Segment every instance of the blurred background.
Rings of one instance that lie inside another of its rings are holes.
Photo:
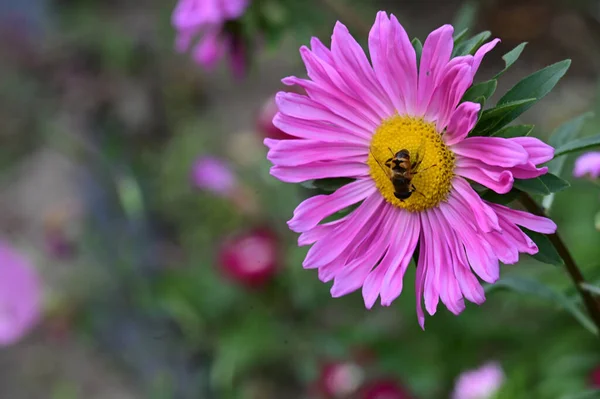
[[[536,125],[533,135],[546,138],[561,124],[600,106],[598,99],[600,60],[600,2],[589,0],[494,0],[466,3],[457,0],[419,1],[385,0],[255,0],[251,7],[260,24],[241,23],[255,40],[245,48],[246,73],[240,76],[224,60],[208,72],[189,55],[174,50],[175,33],[170,21],[176,0],[1,0],[0,7],[0,238],[6,247],[5,263],[16,257],[37,275],[27,289],[0,274],[1,286],[12,286],[20,302],[39,295],[41,307],[15,336],[0,343],[0,398],[13,399],[175,399],[202,398],[285,399],[289,398],[362,399],[449,398],[464,371],[480,370],[472,385],[490,385],[481,395],[459,398],[596,398],[600,385],[598,340],[581,319],[577,295],[563,269],[524,256],[518,265],[503,267],[502,276],[523,289],[491,290],[483,307],[470,304],[459,318],[441,307],[422,332],[416,321],[413,283],[406,283],[403,295],[390,307],[365,310],[360,292],[334,300],[314,270],[304,270],[301,264],[308,248],[299,248],[286,223],[299,201],[316,193],[315,187],[284,184],[269,176],[263,137],[280,138],[282,133],[272,126],[273,95],[282,88],[281,77],[306,74],[297,49],[316,35],[328,44],[334,22],[341,18],[362,43],[378,9],[395,13],[411,37],[420,37],[449,21],[476,32],[489,30],[504,41],[485,59],[477,81],[487,80],[505,66],[500,56],[524,41],[529,42],[520,60],[499,80],[499,94],[539,68],[568,57],[574,61],[569,72],[552,93],[520,119]],[[568,159],[562,175],[573,187],[555,196],[551,215],[589,281],[600,281],[600,187],[597,181],[572,178],[573,159]],[[581,136],[599,132],[600,118],[587,115]],[[414,281],[414,270],[407,273],[406,282]]]

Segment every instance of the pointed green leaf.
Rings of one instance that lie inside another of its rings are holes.
[[[552,244],[547,236],[543,234],[531,231],[525,228],[522,228],[526,235],[530,237],[534,241],[538,247],[538,253],[534,254],[533,258],[543,263],[555,265],[561,265],[564,263],[562,259]]]
[[[507,53],[502,57],[505,62],[505,68],[495,75],[494,80],[498,78],[512,66],[517,60],[520,56],[522,52],[527,44],[527,42],[523,42],[516,47],[512,50]]]
[[[497,80],[488,80],[490,81],[483,82],[472,86],[467,91],[460,102],[468,101],[472,101],[477,98],[481,96],[487,99],[491,97],[495,91],[497,87]]]
[[[562,293],[533,279],[513,276],[507,277],[501,279],[493,285],[486,286],[485,290],[489,293],[495,290],[505,288],[519,293],[535,295],[540,298],[550,301],[559,306],[568,312],[588,330],[594,334],[598,334],[597,328],[584,312],[580,309],[574,301]]]
[[[469,39],[464,41],[454,48],[453,57],[466,55],[469,54],[474,54],[485,41],[491,36],[491,32],[487,31],[484,31]]]
[[[552,193],[559,192],[569,187],[570,183],[550,173],[531,179],[527,179],[523,180],[519,179],[515,179],[514,183],[514,187],[520,190],[536,195],[548,195]]]
[[[573,152],[580,151],[592,148],[600,145],[600,135],[594,135],[596,136],[587,137],[576,140],[571,141],[560,147],[555,150],[555,157],[567,154]]]
[[[556,148],[564,145],[575,138],[580,132],[584,125],[588,120],[594,116],[594,112],[587,112],[564,123],[554,130],[549,139],[549,144]]]
[[[491,136],[499,137],[508,138],[522,137],[529,136],[535,125],[515,125],[513,126],[508,126],[494,132]]]
[[[505,120],[508,115],[512,114],[514,110],[526,106],[535,102],[536,98],[527,98],[529,99],[519,100],[512,102],[502,104],[490,109],[483,111],[480,119],[473,131],[472,135],[484,135],[491,134],[496,130],[504,126],[506,123],[499,125]]]
[[[527,110],[536,102],[549,93],[564,75],[570,66],[571,60],[565,60],[549,66],[530,75],[519,82],[504,95],[498,102],[497,106],[516,102],[521,100],[534,98],[536,101],[529,102],[513,109],[502,118],[496,126],[496,128],[503,127],[519,116]]]
[[[520,195],[520,191],[514,189],[506,194],[499,194],[491,190],[487,190],[483,195],[482,198],[487,201],[503,205],[507,205],[514,201]]]
[[[419,66],[422,53],[423,46],[421,42],[418,38],[414,38],[411,42],[415,50],[417,63],[417,69]]]
[[[454,38],[454,47],[455,47],[463,41],[466,37],[469,30],[470,29],[466,28],[461,31],[457,33],[455,33]]]

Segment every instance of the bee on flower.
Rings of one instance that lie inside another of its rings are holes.
[[[404,275],[416,250],[418,257],[416,276],[417,314],[419,323],[423,328],[425,319],[422,302],[430,315],[435,314],[440,300],[455,315],[465,310],[465,300],[480,304],[486,299],[479,279],[492,284],[499,279],[499,263],[516,264],[520,253],[536,254],[538,247],[519,227],[546,234],[555,232],[556,226],[551,220],[483,200],[468,182],[473,181],[500,194],[509,193],[515,179],[531,179],[547,173],[547,168],[539,166],[553,158],[554,148],[533,137],[508,138],[468,136],[477,124],[480,104],[461,100],[471,85],[484,57],[500,40],[495,39],[483,45],[472,55],[453,57],[453,26],[444,25],[426,37],[419,60],[406,32],[395,16],[379,11],[368,38],[369,59],[345,26],[338,22],[334,28],[330,48],[314,37],[310,48],[303,46],[300,50],[309,78],[286,77],[283,83],[302,87],[308,95],[280,92],[276,98],[278,111],[273,121],[274,125],[295,139],[279,140],[265,139],[273,176],[285,182],[296,183],[317,179],[346,177],[354,180],[331,194],[314,196],[301,203],[288,223],[290,229],[300,234],[299,245],[312,245],[303,263],[306,269],[317,269],[322,282],[333,281],[331,295],[338,298],[361,288],[366,307],[371,308],[379,297],[383,306],[389,306],[402,292]],[[355,204],[357,208],[340,219],[323,223],[324,219]]]

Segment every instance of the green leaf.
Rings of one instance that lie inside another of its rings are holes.
[[[569,187],[570,183],[550,173],[531,179],[527,179],[523,180],[519,179],[515,179],[514,183],[514,187],[522,191],[538,195],[548,195],[552,193],[559,192]]]
[[[463,41],[467,35],[470,29],[466,28],[461,31],[457,33],[455,33],[454,38],[454,47],[455,47]]]
[[[535,99],[534,101],[528,102],[514,108],[511,112],[506,114],[496,126],[502,127],[511,122],[531,107],[533,103],[538,101],[551,91],[558,82],[564,75],[569,68],[572,60],[565,60],[549,66],[530,75],[519,82],[504,95],[498,102],[498,106],[505,104],[514,103],[526,99]]]
[[[501,279],[493,285],[487,285],[484,290],[488,293],[498,289],[505,288],[520,293],[533,295],[552,302],[567,311],[589,331],[596,335],[598,334],[597,328],[582,310],[578,307],[574,301],[562,293],[557,291],[550,287],[545,285],[538,281],[529,278],[512,276]]]
[[[574,394],[569,395],[561,397],[560,399],[597,399],[600,395],[600,389],[591,389],[593,390],[588,390]]]
[[[564,123],[555,129],[551,135],[549,139],[549,144],[556,148],[560,147],[566,144],[570,141],[574,139],[580,132],[584,125],[588,120],[594,116],[594,113],[590,111],[576,117]]]
[[[494,80],[498,78],[512,66],[517,60],[520,56],[522,52],[527,44],[527,42],[523,42],[516,47],[512,50],[507,53],[502,57],[505,62],[505,68],[495,75]]]
[[[577,140],[571,141],[560,147],[555,150],[555,157],[556,157],[570,153],[584,150],[592,148],[600,145],[600,134],[594,136],[582,138]]]
[[[468,101],[472,101],[477,98],[481,96],[487,99],[491,97],[495,91],[497,87],[497,80],[493,79],[485,82],[479,83],[470,87],[462,98],[461,102]]]
[[[509,138],[522,137],[529,136],[535,125],[528,125],[518,125],[508,126],[494,132],[491,136],[498,137]]]
[[[453,57],[466,55],[469,54],[474,54],[485,41],[491,36],[491,32],[487,31],[484,31],[469,39],[463,42],[454,48]]]
[[[514,189],[506,194],[499,194],[491,190],[487,190],[483,195],[482,198],[487,201],[503,205],[507,205],[514,201],[520,195],[520,191]]]
[[[452,24],[455,30],[456,31],[463,32],[472,27],[476,16],[478,11],[478,3],[473,1],[465,1],[461,6],[456,15]]]
[[[533,258],[543,263],[555,265],[561,265],[564,263],[562,259],[552,244],[547,236],[543,234],[531,231],[525,228],[521,228],[537,245],[539,250],[537,254],[533,255]]]
[[[422,54],[423,46],[421,42],[418,38],[414,38],[411,42],[415,50],[417,63],[417,68],[419,68],[421,56]]]
[[[472,135],[485,135],[490,134],[507,124],[509,122],[503,123],[507,116],[511,114],[516,109],[533,103],[537,100],[534,98],[527,98],[529,99],[519,100],[512,102],[502,104],[490,109],[483,111],[480,119],[473,131]]]
[[[585,290],[595,295],[600,296],[600,287],[594,285],[589,283],[581,283],[580,286]]]

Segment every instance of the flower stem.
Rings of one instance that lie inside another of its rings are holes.
[[[584,276],[558,233],[548,235],[548,238],[557,251],[559,255],[563,260],[567,271],[577,290],[582,298],[586,308],[595,325],[598,327],[598,331],[600,331],[600,303],[595,299],[591,293],[587,291],[582,287],[582,283],[586,283]],[[529,194],[522,192],[519,200],[524,207],[530,212],[539,216],[547,217],[542,208],[533,200]]]

